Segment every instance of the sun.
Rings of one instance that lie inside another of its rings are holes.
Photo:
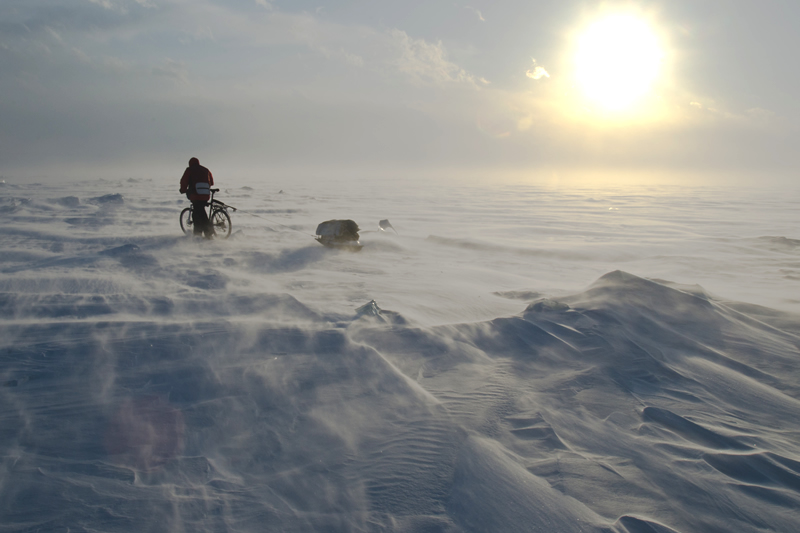
[[[659,75],[664,57],[664,53],[657,34],[644,19],[628,14],[609,15],[593,23],[579,36],[575,61],[577,82],[585,97],[605,111],[623,111],[631,109],[649,93]]]

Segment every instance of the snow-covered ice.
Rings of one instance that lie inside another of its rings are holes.
[[[188,203],[177,192],[177,178],[0,183],[0,206],[6,218],[0,257],[0,531],[243,531],[574,532],[656,533],[796,531],[800,518],[800,197],[798,191],[656,186],[621,188],[412,180],[229,178],[217,168],[219,199],[238,208],[229,240],[205,241],[181,235],[177,215]],[[312,239],[319,221],[351,218],[361,226],[361,252],[327,250]],[[389,221],[395,231],[382,231],[379,221]]]

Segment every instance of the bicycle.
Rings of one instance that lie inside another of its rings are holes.
[[[211,197],[209,202],[204,205],[209,206],[211,213],[209,217],[215,236],[222,234],[223,238],[228,238],[231,233],[232,225],[230,217],[228,213],[228,208],[236,212],[236,208],[214,199],[214,193],[219,192],[220,189],[210,189]],[[183,209],[180,215],[180,225],[183,232],[187,235],[193,231],[193,207],[188,207]]]

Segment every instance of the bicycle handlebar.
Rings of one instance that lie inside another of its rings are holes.
[[[213,193],[219,192],[220,189],[216,188],[218,189],[210,189],[209,188],[210,192],[215,192]]]

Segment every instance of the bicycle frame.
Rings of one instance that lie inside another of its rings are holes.
[[[209,206],[208,218],[212,225],[219,227],[226,233],[225,238],[230,235],[231,227],[230,217],[227,210],[237,211],[237,209],[218,200],[214,199],[214,194],[220,189],[210,189],[210,200],[204,204],[203,209]],[[186,233],[190,227],[194,224],[193,218],[194,212],[194,205],[184,209],[181,213],[180,220],[182,230]],[[187,227],[184,227],[184,220],[183,215],[188,211],[186,219]]]
[[[210,199],[206,206],[211,206],[211,211],[213,211],[215,207],[225,210],[230,209],[235,212],[236,208],[228,205],[218,200],[214,200],[214,193],[219,191],[219,189],[210,189],[211,194]]]

